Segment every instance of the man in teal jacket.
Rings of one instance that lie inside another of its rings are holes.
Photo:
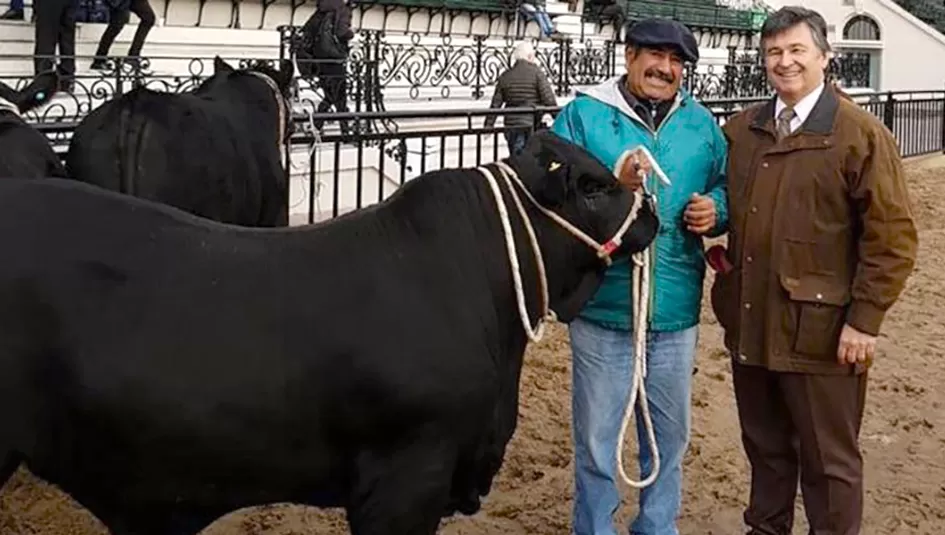
[[[689,441],[691,384],[705,269],[702,236],[721,236],[727,224],[725,173],[727,148],[725,139],[711,112],[680,88],[684,62],[698,62],[698,46],[689,29],[675,21],[655,19],[638,22],[628,31],[626,56],[627,74],[597,86],[576,97],[558,114],[552,130],[587,149],[612,168],[623,151],[643,144],[672,183],[668,185],[649,177],[644,184],[656,199],[661,226],[654,244],[645,382],[661,462],[658,478],[640,494],[638,515],[629,529],[633,535],[678,535],[676,521],[681,506],[683,457]],[[599,290],[569,327],[573,357],[573,427],[575,446],[575,491],[573,531],[576,535],[614,535],[613,515],[621,503],[615,477],[617,444],[632,377],[631,268],[626,260],[610,267]],[[641,472],[649,475],[654,467],[642,424],[637,417]]]

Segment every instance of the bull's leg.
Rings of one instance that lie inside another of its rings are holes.
[[[352,535],[435,535],[449,500],[450,485],[456,457],[456,447],[441,440],[430,440],[416,441],[402,450],[393,452],[363,452],[357,460],[357,475],[350,504],[347,511]]]

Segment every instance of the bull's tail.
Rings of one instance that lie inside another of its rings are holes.
[[[94,110],[82,120],[74,132],[66,159],[67,174],[73,179],[135,196],[141,188],[140,153],[150,128],[146,114],[137,113],[139,94],[129,93]]]

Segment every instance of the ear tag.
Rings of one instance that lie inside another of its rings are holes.
[[[553,162],[549,165],[548,172],[552,172],[556,170],[561,167],[561,164],[557,162]]]
[[[45,100],[46,96],[44,92],[41,91],[36,94],[35,99],[37,101],[41,102]]]

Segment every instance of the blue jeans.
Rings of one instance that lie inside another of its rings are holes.
[[[510,156],[511,155],[517,155],[523,150],[528,140],[530,133],[523,130],[517,130],[513,131],[506,131],[504,135],[506,139]]]
[[[612,517],[619,507],[620,497],[617,485],[616,448],[624,411],[629,397],[633,361],[631,332],[610,330],[579,318],[570,323],[570,337],[573,356],[573,386],[572,409],[575,450],[575,491],[573,515],[573,532],[577,535],[617,535]],[[679,535],[676,523],[682,500],[682,462],[689,441],[691,424],[691,386],[698,325],[684,330],[673,332],[649,332],[647,342],[647,374],[645,382],[661,463],[659,475],[652,485],[642,490],[639,497],[639,512],[630,527],[630,533],[636,535]],[[634,416],[640,453],[641,476],[637,479],[648,476],[652,470],[652,458],[638,409]],[[625,465],[633,467],[633,460],[624,458]]]
[[[542,9],[536,8],[533,4],[524,3],[520,5],[520,11],[526,19],[534,20],[539,26],[545,36],[551,35],[554,31],[554,26],[547,12]]]

